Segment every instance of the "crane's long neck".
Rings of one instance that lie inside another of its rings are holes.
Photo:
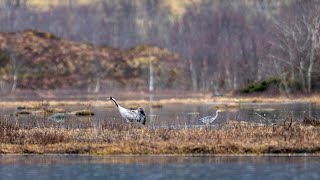
[[[216,111],[216,115],[211,119],[215,120],[217,118],[218,114],[219,111]]]
[[[217,117],[219,112],[221,111],[216,111],[216,113],[215,117]]]
[[[110,99],[115,103],[117,107],[119,107],[118,103],[112,98]]]

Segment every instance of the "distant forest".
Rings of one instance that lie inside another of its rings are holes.
[[[107,46],[116,48],[127,49],[141,45],[150,45],[165,48],[179,55],[182,60],[181,71],[187,80],[179,88],[195,91],[210,91],[216,93],[222,93],[239,91],[245,93],[265,90],[269,86],[283,93],[292,93],[299,92],[308,93],[315,92],[320,89],[320,2],[316,0],[285,0],[281,1],[269,0],[191,0],[182,7],[183,11],[178,13],[166,0],[101,0],[90,3],[81,3],[76,0],[70,0],[64,5],[56,5],[43,8],[28,4],[28,0],[2,0],[0,11],[0,32],[15,32],[27,29],[33,29],[51,33],[58,37],[78,42],[89,43],[95,46]],[[161,89],[170,88],[174,90],[175,86],[166,87],[162,84]],[[157,89],[157,81],[154,88]]]

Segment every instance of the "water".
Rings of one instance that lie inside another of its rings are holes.
[[[113,179],[201,179],[316,179],[320,179],[320,156],[315,155],[301,156],[164,156],[126,156],[122,155],[114,156],[95,156],[73,155],[0,155],[0,180],[23,179]],[[271,122],[278,122],[290,117],[300,120],[307,116],[309,117],[320,118],[320,106],[316,104],[305,104],[301,103],[287,104],[256,104],[242,104],[238,107],[230,108],[224,108],[217,104],[186,105],[180,104],[165,105],[159,108],[154,108],[150,106],[145,107],[148,117],[147,126],[156,127],[170,126],[201,125],[197,120],[202,117],[209,115],[213,115],[216,109],[225,109],[213,124],[216,125],[222,124],[227,120],[234,120],[266,123]],[[95,125],[102,121],[111,122],[117,122],[122,121],[116,107],[98,107],[92,106],[96,116],[88,117],[78,117],[72,116],[68,117],[65,123],[71,123],[75,127],[87,125]],[[23,123],[41,127],[45,117],[34,115],[8,116],[15,113],[15,108],[0,107],[0,115],[2,120],[6,119],[15,123]],[[58,107],[69,111],[86,108],[84,106],[79,106]]]
[[[19,179],[33,180],[50,179],[128,179],[132,180],[139,179],[227,179],[320,179],[320,156],[167,156],[163,155],[149,156],[94,156],[72,155],[0,155],[0,179],[10,180]]]
[[[236,107],[225,107],[218,104],[192,104],[188,105],[184,104],[171,104],[156,108],[149,106],[144,106],[147,116],[147,126],[154,127],[170,127],[174,126],[178,127],[193,126],[199,126],[204,125],[197,120],[204,116],[213,115],[217,109],[222,109],[224,110],[212,124],[215,126],[222,124],[228,120],[245,121],[263,123],[271,123],[280,122],[291,117],[298,120],[303,120],[304,117],[320,118],[320,106],[316,104],[295,103],[285,104],[243,103]],[[72,126],[77,127],[98,124],[102,122],[117,122],[121,121],[125,123],[125,121],[121,118],[119,113],[115,107],[97,107],[93,106],[93,111],[95,112],[95,116],[89,117],[82,117],[68,116],[67,119],[68,124],[72,124]],[[22,123],[26,123],[41,124],[44,118],[43,116],[31,115],[9,116],[10,114],[14,114],[17,110],[14,108],[8,108],[4,107],[0,109],[0,116],[4,117],[8,119]],[[65,106],[57,107],[70,111],[77,110],[86,108],[86,106],[77,105],[78,106]]]

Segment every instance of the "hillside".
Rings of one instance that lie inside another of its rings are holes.
[[[16,83],[17,89],[85,89],[98,90],[101,88],[131,87],[138,88],[144,88],[147,86],[149,77],[149,61],[153,62],[154,68],[155,80],[159,87],[169,87],[182,80],[181,69],[179,57],[165,49],[153,46],[140,46],[125,50],[121,49],[115,49],[110,47],[94,46],[90,44],[80,43],[61,39],[49,33],[30,30],[14,33],[0,33],[0,52],[1,63],[0,74],[1,82],[11,86]]]

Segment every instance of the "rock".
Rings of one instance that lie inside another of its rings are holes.
[[[35,106],[17,106],[16,109],[19,110],[30,110],[39,109],[39,107]]]
[[[49,120],[56,122],[64,122],[66,118],[66,113],[58,113],[54,114],[48,117]]]
[[[94,116],[95,115],[93,111],[89,110],[77,110],[79,111],[74,111],[70,113],[70,114],[78,116]]]
[[[18,115],[28,115],[33,114],[29,111],[19,111],[15,113],[16,117]]]

